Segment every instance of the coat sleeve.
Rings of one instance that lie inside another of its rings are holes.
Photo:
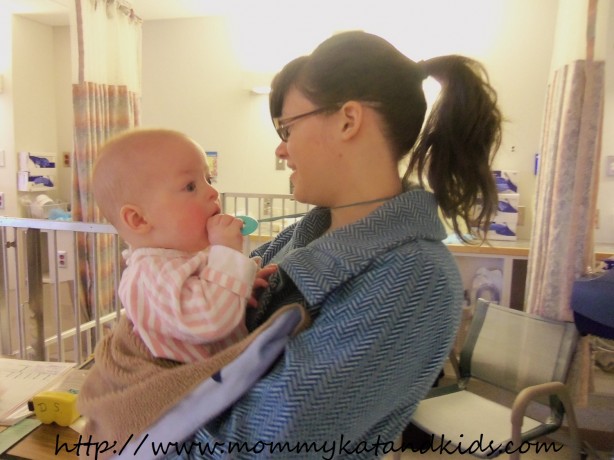
[[[319,307],[319,314],[311,328],[290,341],[282,360],[239,401],[221,417],[199,430],[189,442],[218,447],[212,458],[253,458],[256,451],[259,458],[312,458],[316,452],[334,452],[334,458],[371,458],[381,456],[408,423],[415,407],[428,391],[438,374],[452,344],[458,324],[462,299],[459,277],[455,267],[449,269],[421,254],[399,254],[374,265],[327,296]],[[183,458],[200,458],[185,453]]]

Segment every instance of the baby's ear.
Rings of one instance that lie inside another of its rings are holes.
[[[142,234],[147,233],[150,229],[150,225],[145,218],[139,206],[128,204],[123,206],[120,210],[120,219],[123,224],[131,231]]]

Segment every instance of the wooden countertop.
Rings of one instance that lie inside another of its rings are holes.
[[[452,253],[467,254],[490,255],[524,257],[528,257],[530,245],[530,241],[526,240],[519,240],[515,241],[491,241],[479,245],[452,243],[446,244]]]
[[[37,428],[5,453],[13,458],[39,460],[73,460],[86,457],[87,445],[80,444],[79,433],[68,427],[64,427],[54,424],[43,424]],[[96,447],[90,447],[90,454],[94,454]]]
[[[530,240],[519,240],[515,241],[491,241],[482,245],[473,245],[453,243],[448,245],[451,252],[461,254],[475,254],[480,255],[484,254],[504,256],[523,257],[529,257],[530,244]],[[614,244],[607,244],[599,243],[595,245],[595,254],[596,260],[602,260],[614,256]]]
[[[508,256],[528,258],[530,247],[530,240],[502,241],[496,241],[490,241],[481,245],[475,245],[456,243],[451,243],[447,244],[451,252],[455,254],[465,254],[488,255]],[[595,245],[595,254],[597,260],[602,260],[614,256],[614,244],[607,244],[599,243]],[[272,236],[255,234],[249,236],[251,242],[258,244],[264,243],[270,240]]]

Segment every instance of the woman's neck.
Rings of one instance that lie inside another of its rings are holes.
[[[379,130],[379,125],[375,124],[370,129],[374,132],[364,134],[361,138],[352,143],[348,141],[344,151],[341,147],[338,153],[339,165],[333,171],[343,171],[338,176],[335,186],[335,193],[330,196],[331,222],[330,231],[352,223],[367,216],[387,201],[401,193],[403,189],[402,180],[399,176],[399,171],[396,156],[389,150],[386,142]]]
[[[400,192],[382,196],[376,198],[363,200],[334,206],[330,208],[331,214],[331,224],[328,231],[331,231],[354,222],[365,217],[389,200],[397,196]]]

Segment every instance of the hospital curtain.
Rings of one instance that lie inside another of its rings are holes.
[[[594,269],[594,223],[596,211],[604,104],[605,62],[594,59],[596,30],[597,0],[588,0],[585,57],[558,67],[554,73],[548,89],[540,151],[541,153],[535,203],[535,217],[532,234],[528,271],[527,311],[542,316],[572,322],[571,293],[574,281]],[[590,343],[588,337],[580,337],[568,380],[573,392],[575,405],[582,406],[587,404],[592,381]],[[561,3],[576,8],[582,3],[567,0]],[[562,35],[569,34],[567,28]]]
[[[595,210],[604,91],[604,62],[578,60],[558,69],[549,85],[539,159],[539,171],[535,201],[535,219],[532,232],[528,276],[528,293],[527,304],[530,312],[553,319],[572,321],[573,317],[570,305],[571,290],[574,280],[594,267],[593,225]]]
[[[91,189],[92,170],[99,146],[114,135],[140,124],[141,52],[142,21],[123,0],[76,0],[71,22],[73,67],[74,146],[72,199],[72,214],[74,221],[99,222],[103,220],[93,200]],[[113,262],[115,256],[110,237],[83,235],[78,243],[80,280],[79,285],[79,303],[82,315],[89,319],[93,317],[97,307],[99,315],[106,313],[112,308],[114,296],[114,270],[118,269]],[[94,264],[99,275],[97,284],[93,284],[90,275]]]

